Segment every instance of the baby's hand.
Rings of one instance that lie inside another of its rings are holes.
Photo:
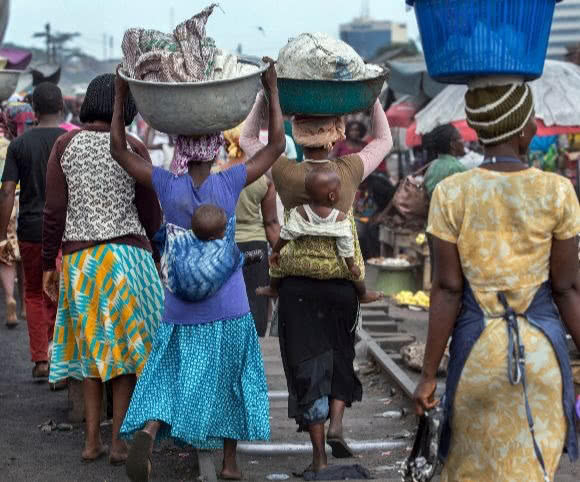
[[[352,265],[350,268],[350,271],[353,276],[358,279],[360,277],[361,273],[361,272],[360,268],[356,265]]]
[[[269,259],[270,266],[277,267],[279,267],[280,257],[280,253],[278,252],[273,252]]]

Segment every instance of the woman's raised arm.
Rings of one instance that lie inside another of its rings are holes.
[[[135,179],[138,183],[147,187],[152,188],[152,180],[153,166],[140,156],[134,152],[128,149],[126,137],[124,117],[124,103],[129,91],[129,87],[126,81],[120,77],[118,70],[115,82],[115,100],[113,116],[111,125],[110,148],[111,155],[128,174]]]
[[[268,144],[247,161],[246,166],[247,172],[246,185],[251,184],[268,171],[284,151],[285,147],[285,134],[283,124],[283,117],[279,102],[277,83],[277,76],[273,60],[267,58],[263,59],[271,64],[268,69],[262,76],[262,81],[265,90],[268,95],[269,111]]]
[[[371,135],[373,139],[359,154],[364,166],[364,170],[363,179],[367,178],[379,165],[391,150],[393,146],[392,136],[386,115],[378,99],[373,106],[373,111],[371,120],[372,130]]]

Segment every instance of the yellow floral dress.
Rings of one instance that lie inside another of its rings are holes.
[[[550,256],[552,239],[563,240],[575,237],[580,231],[580,207],[571,183],[563,177],[534,169],[505,173],[479,168],[447,178],[437,186],[432,199],[427,231],[435,237],[457,245],[463,271],[485,316],[485,329],[473,348],[463,369],[453,403],[451,448],[442,475],[442,481],[543,481],[543,475],[535,454],[526,415],[522,385],[511,386],[507,376],[507,335],[506,322],[498,316],[504,311],[497,299],[497,292],[503,291],[513,309],[520,314],[526,311],[538,289],[549,278]],[[519,318],[520,333],[527,355],[528,394],[536,430],[536,436],[544,457],[548,474],[553,480],[564,446],[567,426],[562,403],[562,378],[557,358],[548,338],[524,319]]]

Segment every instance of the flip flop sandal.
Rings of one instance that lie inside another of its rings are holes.
[[[108,452],[110,448],[106,445],[102,445],[102,446],[98,454],[94,457],[89,457],[91,458],[81,456],[81,459],[83,463],[90,463],[95,462],[100,459],[104,457]]]
[[[120,466],[125,465],[127,460],[127,456],[119,457],[109,456],[109,464],[113,466]]]
[[[331,448],[333,457],[338,458],[350,458],[354,456],[354,454],[347,444],[343,438],[331,438],[327,439],[327,443]]]
[[[39,373],[38,366],[35,365],[32,370],[32,375],[34,383],[35,382],[41,383],[47,381],[49,376],[49,370],[47,370],[46,374],[44,373]]]
[[[239,477],[235,476],[223,475],[221,472],[218,477],[221,480],[242,480],[243,476],[241,474]]]
[[[133,442],[129,451],[128,457],[125,463],[127,475],[132,482],[145,482],[149,481],[152,468],[152,464],[150,459],[150,455],[153,444],[153,440],[150,434],[143,431],[138,431],[135,435]]]
[[[312,464],[310,464],[301,472],[294,472],[291,474],[295,477],[299,478],[303,478],[304,474],[307,472],[313,472]]]
[[[6,320],[5,325],[7,328],[12,329],[16,328],[19,324],[18,318],[14,320]]]

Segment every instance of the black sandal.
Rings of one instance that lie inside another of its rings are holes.
[[[130,480],[134,482],[149,482],[152,466],[150,455],[153,445],[153,440],[150,434],[144,431],[138,431],[135,435],[133,442],[130,448],[126,463],[126,473]]]
[[[354,454],[347,444],[343,438],[339,437],[328,438],[327,441],[328,445],[331,447],[333,457],[338,458],[350,458],[354,456]]]

